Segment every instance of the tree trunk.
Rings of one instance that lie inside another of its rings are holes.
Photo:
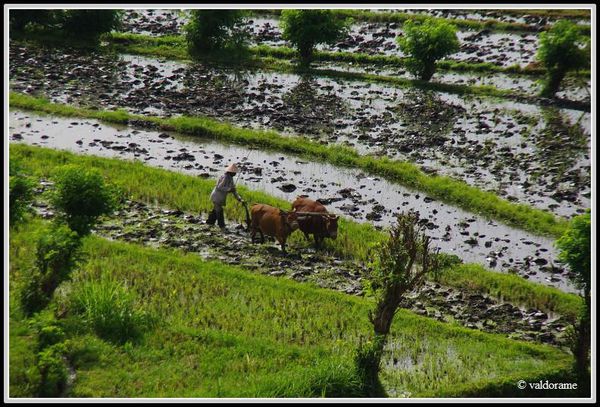
[[[421,77],[420,79],[425,81],[429,81],[433,75],[435,71],[435,61],[431,63],[427,64],[424,69],[421,73]]]
[[[547,80],[542,90],[541,95],[545,97],[554,97],[555,93],[559,91],[560,85],[562,81],[566,75],[566,71],[562,70],[552,70],[548,71],[548,75]]]
[[[313,46],[311,45],[303,45],[299,47],[300,58],[302,67],[303,66],[308,67],[308,66],[312,60],[313,54]]]

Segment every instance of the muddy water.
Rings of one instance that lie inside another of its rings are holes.
[[[506,198],[527,203],[563,216],[571,216],[589,207],[590,185],[590,115],[572,110],[545,108],[534,105],[487,98],[464,97],[440,92],[429,92],[365,82],[259,71],[235,70],[125,55],[120,57],[71,51],[49,53],[41,49],[12,44],[11,49],[11,86],[13,90],[44,95],[57,102],[114,109],[120,106],[134,113],[165,115],[205,115],[248,127],[274,129],[286,133],[301,134],[327,144],[348,144],[363,154],[376,154],[417,163],[427,171],[454,176],[478,187],[496,192]]]
[[[333,212],[361,221],[369,221],[379,226],[388,226],[393,222],[394,214],[409,209],[418,210],[431,236],[443,252],[456,254],[465,261],[484,264],[498,271],[517,273],[531,280],[572,291],[573,287],[566,280],[567,272],[556,261],[556,253],[551,239],[536,236],[483,218],[454,207],[436,201],[422,193],[410,190],[376,177],[371,177],[358,170],[341,168],[327,164],[310,162],[293,156],[254,150],[171,134],[124,127],[113,127],[91,120],[66,119],[13,111],[10,115],[10,132],[12,141],[108,157],[142,160],[150,165],[215,179],[231,161],[238,162],[243,170],[238,182],[252,189],[258,189],[290,201],[300,194],[323,200]]]

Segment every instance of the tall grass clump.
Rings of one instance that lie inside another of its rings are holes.
[[[152,323],[152,319],[136,302],[135,295],[124,286],[112,279],[105,278],[98,281],[88,281],[77,288],[71,295],[70,306],[72,312],[81,316],[86,323],[99,336],[114,343],[124,343],[128,341],[138,341]]]

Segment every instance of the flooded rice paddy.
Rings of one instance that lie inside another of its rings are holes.
[[[130,112],[165,116],[180,115],[204,115],[245,127],[277,130],[286,134],[299,134],[327,144],[346,144],[363,154],[383,155],[416,163],[426,172],[452,176],[483,189],[495,192],[509,200],[524,202],[562,216],[572,216],[590,207],[590,135],[591,117],[589,113],[497,99],[467,96],[330,77],[302,76],[296,74],[191,64],[129,55],[111,55],[67,50],[50,53],[36,47],[11,44],[11,90],[45,96],[56,102],[110,109],[124,108]]]
[[[477,63],[487,62],[506,67],[513,65],[524,67],[534,62],[539,42],[536,32],[519,33],[497,32],[486,29],[482,30],[462,30],[457,33],[461,46],[460,52],[453,55],[448,59],[459,61]],[[319,49],[331,51],[342,51],[403,56],[395,39],[402,34],[401,24],[396,23],[374,22],[355,22],[351,27],[346,37],[333,45],[320,45]],[[183,10],[127,10],[122,31],[148,35],[179,35],[183,26],[189,20]],[[256,15],[248,18],[246,25],[251,37],[251,43],[275,46],[289,45],[282,38],[278,17],[268,15]],[[548,17],[530,16],[513,18],[540,29],[547,24],[556,20]],[[437,17],[455,18],[449,10],[422,11],[413,10],[409,12],[433,14]],[[457,16],[483,21],[487,19],[480,13],[459,12],[455,10]],[[403,12],[408,10],[397,10]]]
[[[114,127],[93,120],[69,119],[38,115],[27,112],[11,111],[10,116],[10,133],[12,141],[107,157],[140,160],[150,165],[208,178],[217,178],[231,161],[240,163],[242,170],[237,182],[252,189],[262,190],[289,201],[302,194],[321,200],[334,212],[361,222],[367,221],[379,226],[388,226],[394,221],[394,214],[411,209],[417,209],[435,243],[444,252],[457,255],[465,261],[483,264],[497,271],[517,273],[529,279],[569,291],[574,290],[567,279],[568,272],[556,260],[557,255],[552,239],[537,236],[473,214],[435,200],[420,192],[411,190],[377,177],[371,177],[358,170],[337,167],[329,164],[312,162],[296,157],[275,152],[259,151],[176,134],[124,127]]]

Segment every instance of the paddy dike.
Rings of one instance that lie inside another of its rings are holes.
[[[130,55],[114,56],[70,50],[47,52],[40,48],[11,44],[11,90],[46,96],[52,101],[83,106],[97,106],[109,109],[121,107],[135,113],[163,115],[204,115],[245,127],[277,130],[285,134],[300,134],[326,144],[350,145],[362,154],[382,155],[419,164],[425,172],[451,176],[510,200],[521,202],[568,217],[590,208],[590,135],[591,117],[589,113],[483,98],[460,96],[358,81],[226,68],[159,60]]]
[[[316,251],[311,247],[299,247],[291,244],[287,255],[283,255],[275,242],[269,240],[264,244],[252,244],[243,225],[229,222],[226,232],[217,232],[217,227],[204,224],[205,218],[201,215],[166,209],[133,201],[127,201],[121,209],[109,217],[105,217],[93,232],[97,235],[111,239],[159,247],[174,248],[197,254],[207,260],[215,260],[276,277],[290,278],[300,282],[310,282],[324,288],[333,289],[354,295],[363,295],[361,276],[365,268],[362,264]],[[419,290],[409,293],[401,306],[418,314],[446,322],[456,323],[472,329],[503,334],[511,338],[563,346],[568,320],[558,315],[549,315],[537,309],[526,309],[468,290],[459,290],[428,281]],[[38,214],[47,219],[54,215],[44,202],[39,201],[34,204]],[[38,193],[52,188],[52,183],[42,180]]]
[[[380,178],[370,176],[359,170],[338,167],[325,163],[311,162],[291,155],[245,148],[182,135],[123,126],[115,127],[94,120],[68,119],[14,111],[10,114],[10,137],[12,141],[100,156],[140,160],[150,165],[202,177],[216,179],[230,162],[237,162],[242,170],[236,182],[254,190],[261,190],[291,202],[296,196],[304,194],[322,201],[333,212],[360,222],[370,222],[379,227],[386,227],[394,222],[395,214],[412,209],[418,211],[428,233],[443,252],[459,256],[463,261],[483,264],[497,271],[516,273],[528,279],[568,291],[575,291],[568,281],[568,271],[557,262],[557,253],[551,238],[542,237],[492,221],[438,201],[418,191],[413,191]]]

